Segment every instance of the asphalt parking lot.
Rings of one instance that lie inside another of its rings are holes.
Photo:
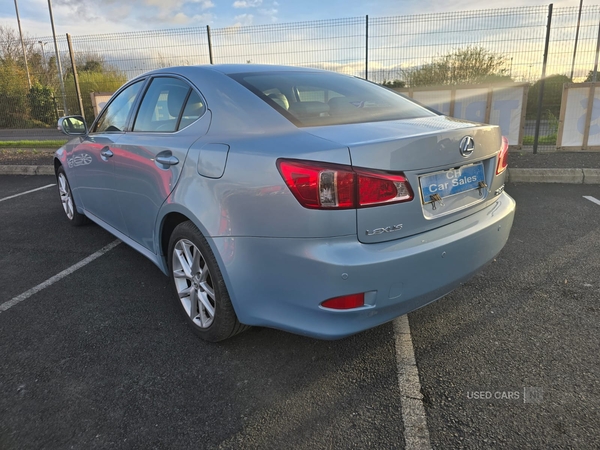
[[[205,344],[188,329],[173,300],[170,282],[153,264],[122,243],[86,265],[0,313],[0,449],[189,448],[302,448],[405,448],[404,416],[401,405],[394,327],[390,323],[341,341],[320,341],[257,327],[221,344]],[[507,190],[517,201],[518,209],[511,237],[503,252],[474,279],[445,298],[409,316],[431,448],[594,448],[600,440],[600,358],[598,351],[600,312],[600,206],[583,196],[600,197],[600,186],[531,184],[508,185]],[[66,222],[54,186],[4,200],[8,197],[54,183],[53,177],[0,177],[0,305],[5,304],[116,240],[96,225],[73,228]]]

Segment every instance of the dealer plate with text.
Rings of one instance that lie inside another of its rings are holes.
[[[483,163],[479,163],[468,165],[457,168],[426,175],[420,177],[420,186],[424,205],[432,202],[432,196],[439,195],[442,199],[451,196],[468,191],[480,188],[480,182],[485,182]]]

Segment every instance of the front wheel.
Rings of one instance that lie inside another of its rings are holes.
[[[73,226],[80,226],[88,222],[88,220],[86,216],[77,212],[76,204],[73,198],[72,192],[63,167],[61,165],[57,171],[57,182],[59,195],[63,209],[67,218]]]
[[[170,275],[177,295],[177,301],[191,326],[202,339],[213,342],[224,340],[248,328],[239,322],[232,305],[222,276],[214,256],[206,240],[193,223],[188,221],[177,226],[170,237],[169,248]]]

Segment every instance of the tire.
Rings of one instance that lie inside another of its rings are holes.
[[[233,336],[249,328],[239,322],[236,315],[216,260],[205,238],[191,221],[186,221],[177,226],[170,237],[168,254],[170,278],[175,289],[176,300],[182,312],[193,329],[202,339],[212,342],[218,342]]]
[[[71,189],[63,167],[61,165],[58,169],[56,174],[57,178],[58,191],[62,206],[66,217],[73,226],[80,226],[89,222],[89,220],[85,215],[78,213]]]

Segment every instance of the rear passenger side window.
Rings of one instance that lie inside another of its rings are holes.
[[[158,77],[153,79],[144,96],[137,115],[133,129],[134,132],[173,132],[177,130],[186,101],[192,90],[189,85],[180,79],[167,77]]]
[[[186,105],[184,109],[178,129],[182,129],[186,127],[195,121],[203,115],[206,109],[202,99],[196,91],[192,91],[187,101]]]

